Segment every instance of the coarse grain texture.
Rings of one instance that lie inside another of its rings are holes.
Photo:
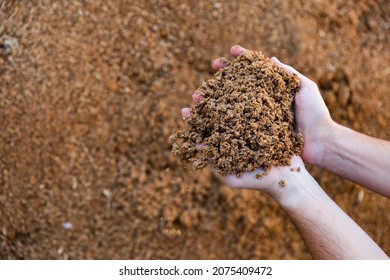
[[[172,152],[184,162],[191,162],[195,169],[201,169],[210,163],[220,175],[234,174],[238,176],[245,172],[261,168],[267,171],[273,166],[288,165],[293,154],[300,155],[303,147],[303,137],[296,130],[293,111],[294,107],[294,98],[300,86],[300,81],[296,75],[288,74],[260,52],[246,51],[226,67],[221,69],[209,80],[203,83],[199,89],[203,98],[200,102],[193,105],[191,109],[191,115],[184,120],[188,123],[188,128],[180,131],[171,136],[173,143]]]
[[[390,140],[389,122],[390,54],[389,27],[390,9],[388,0],[328,1],[323,0],[311,1],[292,0],[220,1],[218,8],[210,1],[168,1],[88,0],[82,1],[4,0],[0,8],[0,259],[306,259],[310,256],[296,229],[277,204],[261,192],[228,189],[206,168],[198,173],[186,169],[172,153],[167,139],[173,132],[186,127],[180,120],[180,107],[188,106],[193,91],[213,74],[210,64],[213,59],[226,55],[231,45],[240,44],[249,49],[261,50],[268,56],[276,56],[317,82],[334,119],[338,122],[370,135]],[[311,169],[323,189],[390,255],[390,201],[323,170]],[[64,223],[72,224],[71,230],[64,229]]]

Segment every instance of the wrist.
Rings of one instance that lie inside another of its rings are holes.
[[[312,141],[309,137],[308,146],[311,147],[308,152],[304,147],[303,156],[307,163],[320,167],[323,167],[327,156],[333,147],[333,142],[337,137],[339,129],[339,125],[330,118],[325,121],[320,125],[318,127],[318,131]]]
[[[338,124],[332,120],[332,122],[328,124],[327,129],[324,129],[324,132],[319,144],[321,148],[320,147],[321,151],[318,157],[313,165],[323,168],[327,169],[327,167],[330,157],[331,159],[338,149],[338,140],[342,135],[344,127]]]
[[[286,210],[286,211],[299,209],[307,204],[308,200],[315,200],[318,196],[322,189],[306,169],[307,168],[303,168],[300,172],[292,172],[285,181],[286,183],[285,187],[278,190],[274,197],[282,208]]]
[[[294,156],[291,160],[291,165],[286,167],[279,167],[278,176],[271,187],[268,192],[278,203],[284,209],[300,207],[302,205],[304,205],[304,200],[308,198],[316,188],[320,188],[317,183],[306,169],[304,163],[300,157]],[[281,180],[284,183],[280,184]]]

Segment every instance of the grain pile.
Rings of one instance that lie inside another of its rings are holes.
[[[317,83],[335,121],[370,135],[390,140],[390,99],[389,90],[390,41],[388,37],[390,8],[387,0],[331,1],[285,1],[281,0],[243,1],[194,1],[165,0],[135,1],[129,0],[95,1],[5,0],[0,5],[0,188],[0,259],[305,259],[311,258],[297,230],[273,199],[260,192],[227,188],[206,168],[199,172],[189,172],[171,152],[172,147],[167,140],[172,133],[186,127],[179,119],[178,108],[188,105],[192,91],[213,74],[210,62],[224,53],[228,47],[237,44],[275,56],[299,70]],[[390,255],[390,201],[323,170],[313,168],[311,172],[324,190]]]
[[[293,108],[294,97],[300,86],[300,82],[297,76],[288,74],[260,52],[246,51],[228,66],[218,71],[213,78],[202,84],[200,90],[204,98],[192,107],[192,114],[186,118],[188,128],[180,131],[171,136],[173,143],[172,152],[183,161],[192,163],[194,169],[201,169],[210,163],[222,175],[234,174],[239,175],[243,172],[252,171],[258,168],[263,168],[267,171],[272,165],[289,165],[292,154],[300,155],[303,147],[303,136],[295,131]]]

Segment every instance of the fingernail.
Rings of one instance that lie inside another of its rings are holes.
[[[230,51],[233,56],[238,56],[242,54],[245,50],[244,48],[239,45],[235,45],[233,46],[232,46]]]
[[[194,103],[199,103],[203,98],[204,100],[204,96],[203,96],[201,91],[197,90],[192,94],[192,99]]]
[[[214,59],[216,60],[213,60],[211,65],[213,69],[219,69],[220,68],[220,64],[219,59]]]
[[[191,109],[187,107],[183,108],[182,107],[181,111],[183,118],[188,118],[191,114]]]
[[[214,70],[217,70],[224,67],[228,66],[229,64],[228,60],[225,58],[217,58],[219,59],[215,59],[212,63],[212,65],[211,65]]]

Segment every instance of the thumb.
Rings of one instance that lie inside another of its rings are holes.
[[[311,87],[314,82],[302,74],[292,67],[279,61],[276,57],[272,57],[271,60],[273,63],[284,69],[285,69],[288,74],[293,74],[297,75],[301,82],[301,89]]]

